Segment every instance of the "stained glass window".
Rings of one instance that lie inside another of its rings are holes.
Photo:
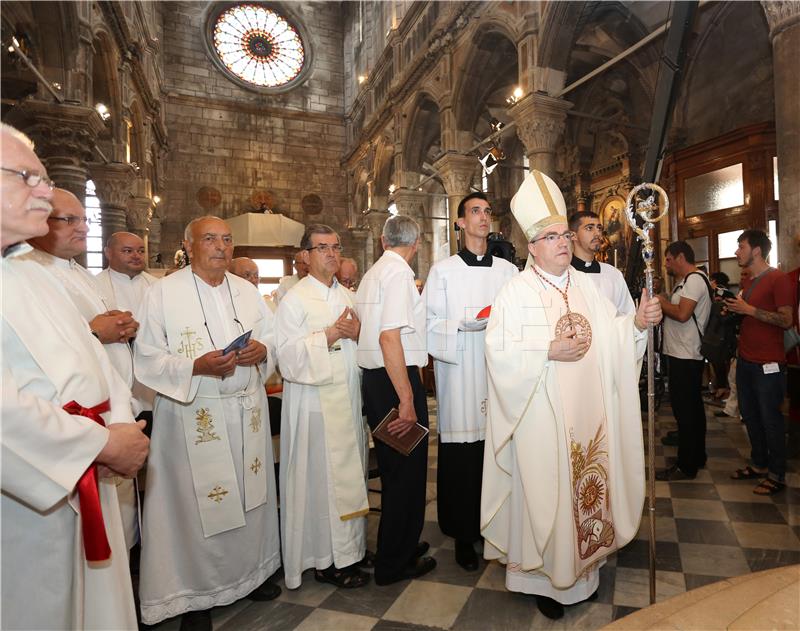
[[[306,57],[303,43],[297,30],[283,17],[269,8],[256,4],[240,4],[223,11],[216,20],[213,30],[213,42],[215,50],[225,67],[239,79],[258,87],[278,87],[289,83],[300,74]]]

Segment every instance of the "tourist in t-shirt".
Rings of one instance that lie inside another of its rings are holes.
[[[786,384],[786,371],[782,332],[792,325],[792,290],[788,275],[769,266],[766,260],[771,248],[771,241],[762,230],[746,230],[738,238],[737,260],[739,267],[749,269],[752,278],[740,296],[725,300],[729,310],[743,316],[740,330],[736,379],[740,410],[751,444],[751,464],[732,473],[732,479],[761,479],[753,492],[758,495],[773,495],[785,489],[786,452],[784,419],[781,410]]]

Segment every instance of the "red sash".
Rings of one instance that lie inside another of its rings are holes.
[[[81,516],[83,545],[87,561],[103,561],[110,558],[111,552],[106,533],[100,502],[98,485],[97,468],[96,464],[92,463],[80,478],[77,484]],[[110,402],[107,400],[91,408],[85,408],[74,401],[69,402],[63,408],[67,413],[88,418],[105,427],[104,421],[100,415],[110,410]]]

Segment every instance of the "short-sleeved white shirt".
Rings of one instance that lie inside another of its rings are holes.
[[[701,333],[705,330],[710,312],[711,304],[708,288],[700,273],[689,274],[674,287],[671,297],[671,303],[677,305],[682,297],[695,301],[694,315],[697,322],[690,316],[686,322],[681,322],[668,317],[664,317],[664,336],[663,353],[674,358],[701,360],[700,347],[701,341],[698,326]]]
[[[365,274],[359,285],[355,300],[361,327],[357,351],[357,362],[364,369],[384,368],[384,361],[379,342],[380,332],[400,328],[406,366],[423,366],[427,365],[426,330],[426,319],[425,306],[414,283],[414,271],[398,253],[387,250]]]

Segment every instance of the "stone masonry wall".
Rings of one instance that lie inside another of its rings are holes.
[[[267,192],[274,200],[273,210],[305,223],[322,221],[342,230],[347,222],[347,183],[339,162],[344,150],[342,38],[340,10],[337,3],[290,3],[278,9],[300,26],[312,51],[311,70],[302,84],[284,94],[270,95],[248,90],[231,81],[211,60],[204,40],[207,4],[198,2],[165,3],[163,12],[167,126],[169,130],[168,185],[162,204],[162,252],[169,261],[182,238],[183,227],[192,218],[209,212],[226,218],[256,209],[251,196]],[[324,204],[320,214],[305,217],[300,202],[308,194],[318,195]],[[207,209],[200,206],[197,193],[205,187],[219,190],[220,203]]]

